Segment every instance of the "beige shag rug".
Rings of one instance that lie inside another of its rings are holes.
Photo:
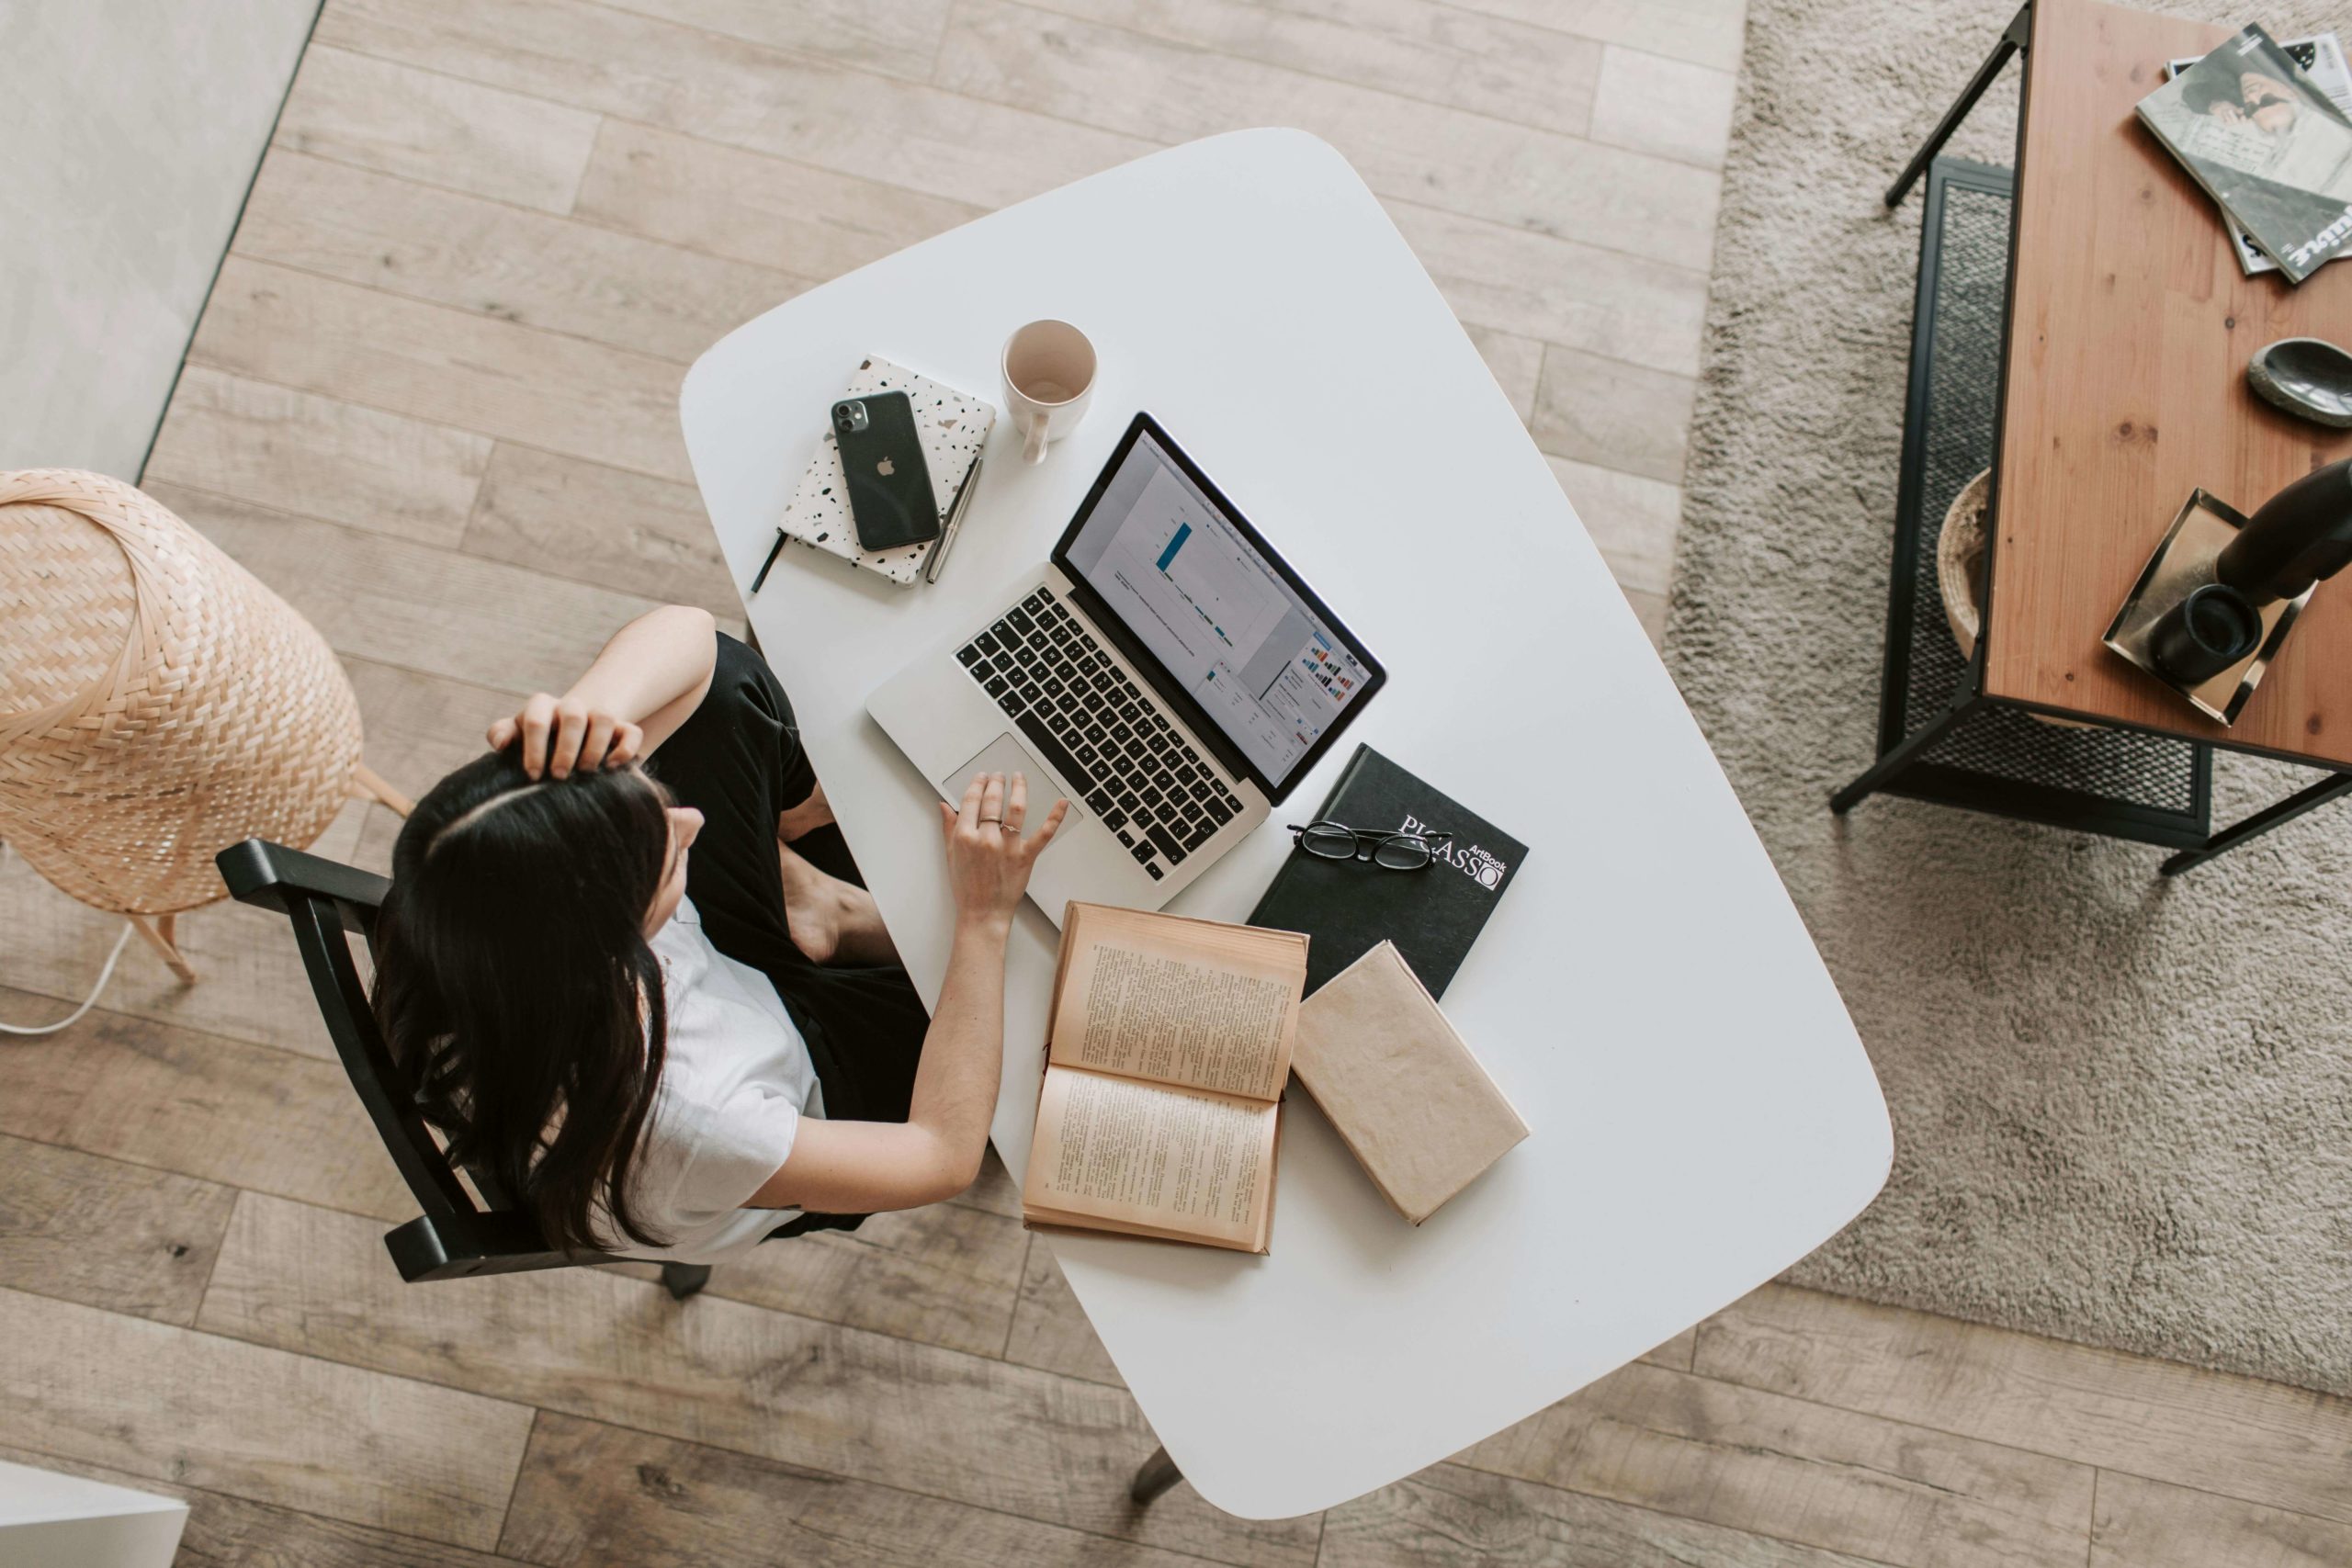
[[[1837,821],[1826,798],[1871,758],[1920,211],[1918,194],[1890,214],[1879,195],[2014,14],[2014,0],[1902,5],[1858,0],[1750,0],[1747,57],[1724,197],[1668,644],[1669,663],[1811,927],[1879,1069],[1896,1128],[1894,1174],[1878,1202],[1788,1277],[1807,1286],[2352,1393],[2352,803],[2339,803],[2175,882],[2154,876],[2161,852],[1883,795]],[[2313,775],[2226,756],[2216,761],[2214,820],[2230,821]],[[2015,65],[1951,150],[2006,165],[2013,141]],[[2330,27],[2352,43],[2352,6],[2247,18],[2221,4],[2159,5],[2215,21],[2261,20],[2279,37]]]

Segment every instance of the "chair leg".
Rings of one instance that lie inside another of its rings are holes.
[[[354,765],[352,782],[354,794],[363,797],[375,799],[404,818],[413,813],[414,803],[364,763],[359,761]]]
[[[1938,715],[1916,729],[1830,798],[1830,811],[1841,817],[1919,757],[1975,708],[1978,698],[1964,694]]]
[[[2027,0],[2012,19],[1993,50],[1883,198],[1889,209],[1898,206],[1911,186],[1927,169],[1958,125],[1966,118],[2012,54],[2030,49],[2032,15],[2031,0]]]
[[[672,1262],[662,1264],[662,1283],[674,1300],[683,1301],[701,1292],[707,1285],[712,1271],[711,1267]]]
[[[2352,792],[2352,773],[2335,773],[2229,827],[2212,833],[2203,845],[2179,852],[2163,862],[2158,871],[2165,877],[2176,876],[2295,818]]]
[[[152,920],[143,916],[132,915],[127,917],[142,938],[157,951],[172,972],[186,985],[197,984],[198,975],[175,945],[175,915],[167,914]]]
[[[1149,1504],[1170,1489],[1183,1477],[1163,1445],[1158,1448],[1138,1471],[1130,1487],[1130,1501],[1140,1506]]]

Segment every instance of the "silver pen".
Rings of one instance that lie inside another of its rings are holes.
[[[972,466],[954,500],[941,536],[933,551],[924,570],[924,580],[928,584],[936,582],[957,535],[976,488],[983,459],[976,454]]]

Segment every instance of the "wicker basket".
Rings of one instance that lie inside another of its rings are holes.
[[[218,850],[253,835],[305,848],[329,825],[356,788],[400,809],[406,804],[360,764],[361,728],[356,700],[343,669],[317,631],[285,602],[165,508],[133,488],[95,472],[40,469],[0,473],[0,836],[55,886],[85,904],[129,916],[185,980],[195,976],[172,942],[171,916],[225,896],[211,860]]]

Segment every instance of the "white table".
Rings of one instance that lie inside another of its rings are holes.
[[[1479,1182],[1417,1231],[1389,1211],[1305,1096],[1292,1095],[1271,1256],[1057,1236],[1066,1277],[1168,1451],[1204,1498],[1241,1517],[1284,1517],[1333,1505],[1423,1468],[1565,1396],[1755,1288],[1838,1232],[1883,1185],[1893,1144],[1880,1089],[1838,994],[1715,761],[1548,468],[1437,290],[1366,187],[1334,150],[1303,132],[1265,130],[1216,137],[1140,160],[976,221],[797,298],[732,333],[693,367],[681,397],[684,431],[702,492],[739,586],[748,588],[833,397],[869,351],[994,399],[1000,344],[1023,321],[1062,315],[1095,338],[1104,367],[1090,421],[1029,469],[1005,421],[942,583],[903,590],[794,546],[747,606],[843,829],[919,989],[935,999],[952,931],[931,789],[862,711],[867,691],[951,622],[972,618],[1049,548],[1136,407],[1153,412],[1389,666],[1392,683],[1270,823],[1183,893],[1179,912],[1241,919],[1357,740],[1369,742],[1530,842],[1526,864],[1445,997],[1445,1010],[1534,1131]],[[992,1136],[1010,1170],[1024,1168],[1055,953],[1052,925],[1024,907],[1010,951],[1004,1077]]]

